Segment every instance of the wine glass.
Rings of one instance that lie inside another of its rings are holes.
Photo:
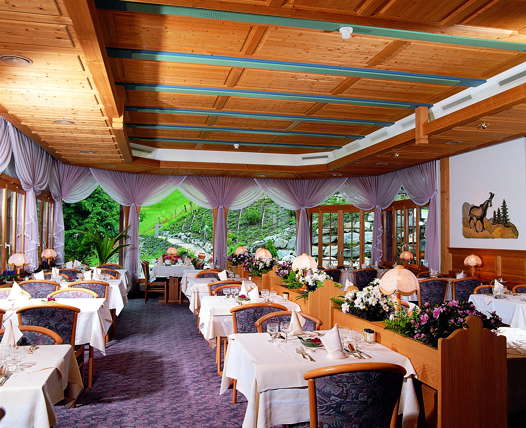
[[[227,288],[226,287],[223,291],[224,296],[228,299],[231,297],[231,289]]]
[[[285,338],[284,342],[285,341],[286,343],[288,340],[288,335],[290,324],[290,320],[282,320],[280,323],[280,330],[283,334]]]
[[[263,289],[262,288],[261,293],[262,298],[263,296],[264,302],[268,302],[269,301],[270,291],[267,289]]]
[[[274,342],[275,339],[279,331],[279,329],[280,327],[278,322],[274,321],[269,321],[266,326],[267,333],[269,334],[271,338],[270,342]]]

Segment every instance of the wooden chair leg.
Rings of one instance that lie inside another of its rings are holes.
[[[94,360],[94,349],[90,344],[89,347],[88,367],[88,388],[92,388],[93,384],[93,370]]]
[[[237,380],[235,379],[233,379],[232,384],[232,398],[231,402],[234,404],[238,403],[237,402],[237,388],[236,390],[237,384]]]
[[[222,374],[221,369],[221,342],[222,338],[218,336],[216,338],[216,357],[215,355],[216,368],[217,374],[220,375]]]
[[[164,302],[167,303],[168,303],[168,299],[169,289],[168,284],[169,278],[167,282],[165,282],[164,291]]]
[[[145,303],[146,303],[148,299],[148,286],[149,285],[145,284],[144,294],[145,296],[145,301],[144,299]]]

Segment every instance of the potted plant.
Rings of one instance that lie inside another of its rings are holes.
[[[117,234],[112,234],[107,232],[99,231],[92,232],[80,231],[85,235],[86,239],[90,242],[93,249],[98,260],[98,265],[108,263],[112,257],[116,254],[123,248],[127,247],[130,244],[119,244],[119,241],[128,237],[126,233],[127,229]]]

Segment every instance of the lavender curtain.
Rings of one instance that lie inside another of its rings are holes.
[[[256,181],[266,195],[279,205],[287,209],[300,211],[297,229],[296,252],[299,255],[303,253],[311,254],[311,233],[309,221],[306,209],[319,205],[338,190],[345,182],[346,178],[336,178],[334,179],[256,179]]]
[[[3,119],[0,118],[0,173],[7,169],[9,165],[11,159],[12,151],[10,137],[8,130],[12,125]]]
[[[90,169],[66,164],[56,160],[55,159],[51,173],[49,185],[52,196],[55,202],[54,215],[54,229],[53,233],[54,241],[54,248],[57,253],[57,263],[62,263],[64,260],[64,223],[62,202],[75,203],[87,198],[95,189],[98,185],[97,181],[91,173]]]
[[[117,202],[121,205],[130,207],[128,221],[128,237],[127,241],[128,245],[125,255],[125,266],[133,279],[137,279],[137,273],[139,254],[138,231],[138,207],[150,205],[157,203],[166,197],[175,190],[180,183],[184,181],[186,177],[182,176],[165,176],[145,174],[136,174],[102,170],[95,169],[91,169],[91,172],[102,188]]]
[[[426,240],[425,245],[425,258],[430,269],[437,271],[439,270],[439,243],[437,213],[437,184],[436,163],[434,161],[401,170],[396,172],[399,181],[406,191],[408,195],[414,203],[421,206],[429,203],[429,209],[425,235]]]
[[[53,160],[51,156],[13,126],[9,123],[8,131],[15,162],[16,173],[26,194],[25,205],[25,234],[24,238],[25,246],[24,248],[27,261],[27,270],[32,271],[38,267],[38,256],[39,234],[36,196],[43,190],[47,188],[49,179],[49,175]]]
[[[382,238],[383,233],[382,218],[382,210],[388,207],[394,199],[400,188],[400,183],[396,173],[390,173],[379,176],[355,177],[348,178],[346,183],[341,187],[340,191],[349,202],[355,206],[363,210],[374,210],[374,222],[372,252],[372,256],[373,264],[377,264],[381,261],[383,253]]]
[[[241,209],[250,205],[262,196],[262,192],[252,179],[229,177],[216,177],[194,176],[186,179],[181,186],[180,190],[188,199],[201,206],[212,209],[217,209],[217,215],[215,224],[214,243],[214,262],[216,266],[223,268],[226,263],[226,253],[227,231],[226,220],[224,209]]]

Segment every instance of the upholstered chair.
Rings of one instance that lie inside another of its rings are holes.
[[[82,271],[78,269],[70,268],[63,268],[59,270],[59,273],[67,275],[69,281],[76,281],[78,278],[82,273]]]
[[[74,282],[70,284],[70,288],[81,288],[90,290],[96,293],[99,298],[108,298],[108,293],[109,285],[107,282],[98,280],[86,280]]]
[[[30,280],[26,281],[23,281],[19,283],[20,288],[30,294],[32,298],[45,298],[52,292],[57,290],[61,287],[57,282],[48,280]]]
[[[306,372],[304,376],[308,383],[310,416],[310,428],[322,427],[326,428],[347,427],[371,427],[380,428],[395,427],[399,399],[406,370],[401,366],[385,363],[352,363],[319,368]]]
[[[100,270],[101,275],[104,276],[108,277],[110,279],[119,279],[120,277],[120,272],[116,270],[109,268],[99,268]]]
[[[75,332],[78,314],[80,311],[78,308],[70,306],[58,304],[45,304],[41,305],[37,305],[24,307],[17,310],[20,326],[26,325],[39,326],[49,329],[57,333],[62,339],[64,343],[75,344]]]
[[[369,285],[370,282],[377,278],[377,270],[373,268],[365,268],[363,269],[358,269],[354,271],[354,283],[361,291],[365,287]]]
[[[47,345],[62,344],[63,341],[59,334],[49,329],[43,327],[37,326],[31,326],[20,326],[19,328],[23,335],[21,339],[19,340],[18,345],[22,346],[35,345]]]
[[[227,280],[223,281],[218,281],[210,282],[208,285],[210,295],[220,295],[220,296],[224,295],[224,291],[229,289],[230,288],[235,289],[235,288],[239,289],[240,288],[242,283],[241,281],[233,280]],[[229,285],[233,287],[228,287]]]
[[[515,293],[526,293],[526,284],[518,284],[520,285],[516,285],[512,288],[512,292]]]
[[[219,279],[218,273],[220,272],[220,271],[216,269],[207,269],[200,272],[195,276],[198,278],[212,278],[216,280],[217,282]]]
[[[479,285],[473,290],[473,294],[483,294],[492,295],[493,293],[493,286],[491,285]]]
[[[464,302],[468,301],[469,297],[474,291],[481,283],[479,279],[471,277],[456,279],[451,281],[453,295],[453,299],[460,302]]]
[[[115,270],[120,269],[124,269],[118,264],[111,263],[107,263],[105,264],[99,265],[98,268],[107,268]]]
[[[268,323],[273,321],[278,322],[284,321],[286,322],[290,322],[292,311],[279,311],[269,313],[256,320],[255,325],[258,333],[262,333],[266,332],[266,327]],[[298,314],[306,320],[302,328],[305,331],[314,331],[319,330],[321,325],[322,325],[322,321],[317,318],[302,312]]]
[[[334,268],[330,269],[325,269],[325,273],[330,277],[332,281],[339,283],[340,281],[341,274],[341,270],[339,269]]]
[[[48,295],[48,297],[59,298],[98,298],[97,293],[89,289],[77,288],[68,287],[68,288],[58,290],[53,292]]]
[[[417,290],[418,298],[418,305],[421,306],[425,303],[433,305],[444,303],[448,284],[448,281],[443,279],[433,278],[425,279],[419,280],[419,289]]]

